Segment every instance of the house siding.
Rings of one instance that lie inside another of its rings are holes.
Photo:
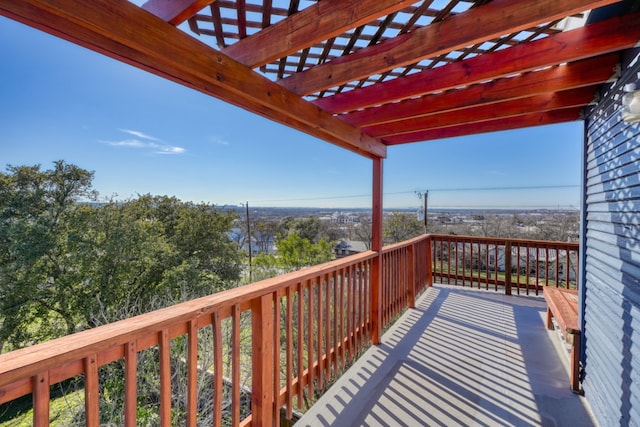
[[[640,89],[640,50],[636,49],[625,56],[620,77],[602,91],[599,103],[585,113],[585,126],[583,210],[584,281],[581,299],[583,305],[584,353],[583,390],[600,425],[605,426],[640,425],[640,307],[640,124],[626,124],[621,119],[621,100],[625,83],[636,83]]]

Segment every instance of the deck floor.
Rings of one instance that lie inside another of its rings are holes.
[[[507,296],[496,292],[440,285],[436,285],[425,292],[418,301],[415,309],[408,310],[383,337],[382,344],[369,349],[300,420],[295,426],[595,426],[585,398],[571,392],[569,385],[568,359],[558,334],[545,328],[545,304],[542,296]]]

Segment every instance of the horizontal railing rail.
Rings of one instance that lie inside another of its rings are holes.
[[[512,292],[529,294],[531,292],[538,294],[544,286],[549,286],[578,289],[578,243],[545,241],[518,239],[506,239],[460,236],[454,235],[431,235],[433,280],[443,283],[497,290],[503,287],[508,295]]]
[[[101,399],[107,372],[120,373],[124,380],[119,417],[126,426],[136,426],[141,376],[158,394],[157,417],[159,425],[171,426],[177,413],[182,413],[187,427],[200,424],[207,413],[206,425],[277,425],[283,409],[286,418],[291,418],[294,406],[301,408],[313,402],[314,397],[344,371],[371,344],[373,331],[385,328],[407,307],[413,307],[418,294],[435,281],[466,286],[537,292],[541,285],[576,287],[578,272],[570,273],[577,265],[577,244],[437,235],[424,235],[383,248],[380,254],[370,251],[233,289],[12,352],[0,355],[0,404],[31,394],[33,402],[33,425],[50,425],[51,385],[73,380],[84,397],[83,416],[87,426],[98,426],[106,421]],[[382,263],[379,297],[374,298],[374,266],[379,258]],[[380,307],[372,307],[377,298]]]

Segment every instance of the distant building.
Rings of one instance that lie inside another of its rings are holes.
[[[366,252],[368,249],[366,243],[361,241],[357,241],[345,239],[343,239],[335,245],[334,250],[336,258],[341,258],[359,253]]]

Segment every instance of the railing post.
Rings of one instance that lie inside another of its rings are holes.
[[[430,287],[433,286],[433,261],[432,242],[432,238],[430,235],[427,237],[426,248],[426,285]]]
[[[371,322],[372,326],[371,339],[373,345],[380,344],[381,340],[382,320],[381,299],[382,295],[382,245],[383,223],[382,196],[383,186],[382,187],[383,165],[383,158],[374,158],[372,179],[373,183],[372,200],[372,236],[371,249],[377,253],[376,257],[372,259],[371,270]]]
[[[278,343],[274,343],[273,316],[273,308],[272,293],[256,298],[251,302],[252,325],[252,425],[259,426],[269,426],[273,418],[274,404],[273,386],[274,378],[274,346]]]
[[[511,283],[512,261],[511,252],[512,250],[510,241],[506,241],[505,246],[505,295],[511,295]]]
[[[415,253],[414,249],[415,243],[407,246],[407,260],[408,282],[408,308],[415,308],[416,292],[416,279],[415,281],[416,273],[416,266]]]

